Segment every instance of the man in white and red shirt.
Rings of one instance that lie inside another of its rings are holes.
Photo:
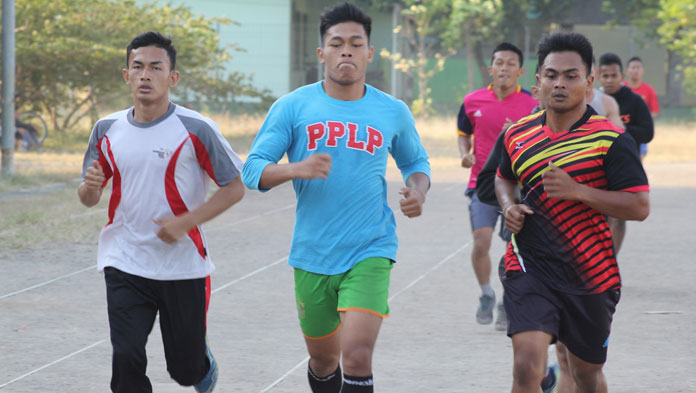
[[[475,191],[477,177],[503,128],[530,114],[537,103],[529,91],[522,89],[518,84],[518,80],[525,72],[522,53],[516,46],[505,42],[498,45],[493,52],[491,66],[487,69],[494,82],[486,88],[480,89],[468,94],[465,98],[458,115],[458,144],[461,155],[461,166],[471,169],[466,195],[471,198],[469,210],[474,240],[474,246],[472,252],[472,264],[483,295],[479,298],[480,304],[476,314],[477,323],[488,324],[493,321],[493,309],[495,305],[495,294],[490,284],[491,264],[489,252],[493,231],[500,214],[500,207],[489,205],[480,201]],[[502,304],[498,306],[500,323],[496,322],[496,328],[501,330],[505,328],[504,310]]]
[[[194,386],[197,392],[212,392],[217,379],[217,366],[206,343],[206,314],[210,292],[209,276],[214,270],[200,226],[243,198],[244,190],[240,177],[241,161],[220,133],[215,123],[195,112],[169,102],[169,89],[178,83],[179,73],[175,70],[176,52],[169,39],[156,32],[148,32],[133,39],[127,49],[127,68],[123,70],[124,79],[133,92],[134,106],[101,119],[94,126],[83,164],[83,180],[78,189],[79,200],[88,207],[96,205],[108,180],[113,180],[108,210],[108,220],[99,237],[98,269],[104,272],[113,356],[112,392],[152,392],[152,386],[146,374],[147,359],[145,346],[158,312],[168,370],[171,377],[181,385]],[[206,201],[209,178],[221,188]]]

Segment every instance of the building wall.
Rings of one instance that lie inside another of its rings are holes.
[[[645,69],[644,80],[654,88],[658,96],[665,96],[667,88],[667,51],[662,45],[645,39],[635,27],[627,26],[618,26],[610,28],[604,26],[590,25],[574,25],[573,30],[586,36],[592,43],[595,56],[598,62],[600,56],[607,52],[614,52],[621,58],[625,74],[627,60],[634,56],[639,56],[643,61]]]
[[[291,0],[168,0],[174,4],[181,4],[206,17],[227,17],[239,23],[238,25],[218,26],[221,44],[226,45],[232,43],[237,44],[245,52],[231,52],[232,59],[225,67],[231,71],[239,71],[253,76],[253,83],[256,87],[269,89],[275,97],[287,93],[290,89],[290,69],[291,65],[290,42]]]
[[[290,36],[291,0],[236,0],[216,1],[206,0],[208,2],[217,4],[217,8],[213,8],[212,12],[219,11],[221,7],[230,8],[227,15],[241,24],[237,26],[228,26],[225,33],[221,32],[221,38],[223,42],[235,42],[245,49],[246,53],[238,53],[230,66],[231,69],[254,75],[254,83],[257,87],[269,89],[275,97],[290,91]],[[196,0],[195,2],[199,7],[204,1]]]

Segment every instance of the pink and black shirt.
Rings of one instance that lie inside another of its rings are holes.
[[[498,100],[492,84],[485,88],[479,89],[465,96],[458,115],[458,135],[474,136],[473,147],[476,162],[472,168],[467,188],[475,188],[477,178],[508,118],[513,123],[529,115],[537,104],[530,92],[518,86],[517,90],[502,100]]]

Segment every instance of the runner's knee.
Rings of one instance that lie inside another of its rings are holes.
[[[545,374],[545,365],[542,357],[532,351],[520,351],[514,355],[513,375],[517,386],[539,386]]]
[[[583,368],[574,367],[571,372],[573,380],[580,390],[582,392],[592,393],[598,391],[601,385],[601,381],[603,377],[602,369],[600,365],[599,367],[581,367]]]
[[[369,375],[371,371],[372,349],[367,345],[358,345],[343,349],[343,365],[345,373],[357,376]]]
[[[315,353],[310,355],[310,359],[309,366],[313,373],[319,377],[323,377],[328,375],[334,372],[339,364],[340,358],[340,354],[326,353]]]

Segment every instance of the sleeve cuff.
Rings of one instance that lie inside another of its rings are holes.
[[[247,159],[242,169],[242,180],[246,187],[251,190],[257,190],[263,192],[269,191],[267,189],[260,189],[258,185],[260,181],[261,176],[266,166],[272,162],[262,159],[256,158],[254,159]]]
[[[419,161],[409,165],[402,168],[399,168],[402,174],[404,183],[406,183],[408,179],[412,174],[420,172],[426,174],[431,182],[432,183],[431,175],[430,170],[430,165],[426,158],[425,160]]]
[[[622,189],[618,191],[627,192],[631,192],[635,193],[640,192],[648,192],[649,190],[649,185],[639,185],[641,186],[636,186],[623,189]]]

